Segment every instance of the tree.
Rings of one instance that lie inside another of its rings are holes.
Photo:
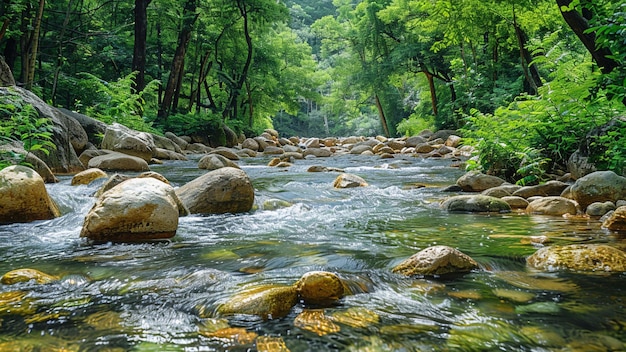
[[[147,26],[147,8],[151,1],[152,0],[135,0],[134,17],[135,21],[134,26],[134,48],[133,55],[132,70],[137,72],[133,89],[136,91],[141,91],[145,88],[146,50]]]

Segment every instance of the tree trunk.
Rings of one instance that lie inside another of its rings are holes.
[[[187,0],[183,14],[183,23],[181,31],[179,34],[178,43],[172,63],[171,69],[166,88],[163,97],[162,103],[157,115],[157,121],[165,122],[172,108],[172,103],[176,93],[176,89],[179,83],[179,78],[183,73],[184,63],[184,59],[186,52],[192,33],[193,25],[198,17],[198,14],[193,14],[196,10],[196,4],[194,0]]]
[[[426,70],[423,70],[423,71],[427,78],[429,85],[432,107],[433,111],[433,115],[436,116],[438,115],[437,100],[436,92],[434,83],[433,74]]]
[[[25,86],[26,89],[31,90],[34,82],[34,77],[36,62],[36,58],[38,50],[40,27],[41,29],[41,22],[44,10],[45,0],[39,0],[39,5],[37,13],[33,27],[33,32],[31,37],[30,50],[28,55],[28,59],[26,73],[27,71]]]
[[[246,60],[238,79],[235,81],[235,85],[232,87],[228,101],[222,114],[223,119],[226,120],[232,115],[232,117],[236,117],[237,113],[237,101],[244,84],[247,78],[248,72],[252,62],[253,50],[253,45],[249,25],[249,11],[245,0],[237,0],[237,5],[243,20],[243,26],[245,39],[247,47],[247,53]]]
[[[515,10],[513,7],[513,23],[519,48],[521,64],[526,80],[530,87],[529,94],[536,95],[538,92],[538,87],[542,86],[542,84],[537,67],[532,62],[532,58],[526,46],[527,44],[527,37],[525,33],[518,24],[516,18]]]
[[[612,54],[608,48],[600,48],[596,47],[595,32],[586,32],[590,27],[586,18],[580,13],[574,9],[568,10],[569,7],[573,0],[555,0],[565,21],[581,41],[589,52],[596,63],[600,68],[602,73],[606,74],[611,72],[614,69],[619,66],[617,62],[610,57]]]
[[[137,72],[133,86],[134,92],[141,92],[145,87],[146,46],[147,30],[147,8],[151,1],[152,0],[135,0],[134,17],[135,21],[134,26],[134,45],[132,67],[132,71]]]
[[[58,80],[62,65],[63,61],[63,40],[67,26],[69,22],[71,7],[72,9],[73,0],[70,0],[67,7],[65,17],[61,31],[57,39],[57,46],[58,44],[56,65],[54,73],[52,89],[51,94],[51,99],[54,105],[56,102],[56,92],[58,84]]]
[[[384,132],[386,137],[390,138],[390,134],[386,119],[386,117],[381,103],[378,94],[375,94],[375,104],[379,113],[379,115]]]

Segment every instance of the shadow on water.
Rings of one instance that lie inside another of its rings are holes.
[[[266,168],[267,159],[241,160],[240,164],[252,180],[255,190],[255,207],[250,213],[182,217],[175,237],[168,241],[130,244],[89,244],[79,238],[83,218],[94,202],[92,195],[103,182],[72,188],[69,177],[46,187],[64,212],[59,219],[0,226],[0,274],[19,268],[34,268],[60,278],[44,285],[31,282],[0,286],[0,350],[31,350],[48,345],[53,350],[86,351],[166,351],[255,350],[255,343],[242,339],[206,335],[208,327],[227,326],[279,341],[292,351],[360,350],[377,351],[485,351],[620,350],[626,340],[623,275],[615,275],[533,272],[526,267],[524,259],[539,247],[530,238],[543,235],[553,244],[611,242],[623,245],[623,239],[606,235],[596,222],[515,214],[449,214],[440,210],[438,202],[450,194],[440,192],[463,173],[450,167],[450,161],[409,158],[391,161],[357,156],[296,161],[289,169]],[[352,293],[322,312],[300,302],[283,318],[264,320],[248,316],[220,317],[215,314],[217,307],[242,290],[266,284],[291,285],[307,272],[317,270],[336,272]],[[466,275],[434,278],[404,277],[390,273],[394,266],[417,251],[438,244],[455,247],[476,259],[482,268]],[[207,171],[196,169],[197,159],[152,166],[178,187]],[[314,173],[305,171],[313,164],[340,168],[365,178],[369,187],[337,190],[331,186],[338,172]],[[294,323],[305,314],[316,314],[329,334]]]

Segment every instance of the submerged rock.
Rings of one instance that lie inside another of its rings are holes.
[[[102,241],[127,242],[169,238],[175,235],[178,225],[179,214],[186,211],[179,208],[182,204],[171,186],[154,178],[135,178],[124,181],[102,194],[86,216],[80,236],[96,241]]]
[[[331,304],[343,297],[344,293],[344,287],[340,278],[335,273],[320,271],[315,271],[304,274],[295,285],[299,296],[305,303],[320,305],[326,305]]]
[[[511,206],[505,201],[499,198],[483,195],[460,195],[458,196],[450,197],[442,202],[441,206],[446,210],[452,212],[511,212]]]
[[[323,310],[305,310],[297,316],[294,322],[294,326],[304,330],[311,331],[319,336],[323,336],[331,333],[335,333],[340,331],[340,327],[332,321],[330,317],[326,316]]]
[[[242,170],[230,167],[224,167],[207,173],[193,180],[177,189],[175,192],[192,214],[229,213],[237,213],[246,212],[251,210],[254,202],[254,189],[248,175]]]
[[[57,205],[47,192],[43,178],[34,170],[25,166],[17,165],[13,165],[0,170],[0,223],[20,223],[29,222],[37,220],[46,220],[55,218],[61,215],[60,211]]]
[[[219,306],[217,310],[220,314],[224,315],[245,314],[258,316],[265,320],[270,319],[274,319],[286,316],[297,302],[297,295],[296,288],[292,286],[273,286],[268,285],[241,292],[233,296],[225,303]]]
[[[595,244],[574,244],[576,245],[557,246],[543,247],[526,259],[529,266],[540,270],[551,271],[567,270],[589,272],[597,271],[608,272],[626,272],[626,253],[616,248],[607,245]]]
[[[59,279],[59,277],[47,274],[41,271],[34,269],[26,268],[9,271],[0,278],[0,283],[7,285],[10,285],[22,282],[27,282],[33,280],[40,284],[45,284]]]
[[[451,247],[439,245],[427,248],[415,254],[402,262],[392,269],[392,272],[408,276],[421,275],[430,276],[457,273],[464,273],[478,268],[477,262],[467,255],[458,250]]]

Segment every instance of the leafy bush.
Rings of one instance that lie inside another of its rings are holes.
[[[411,136],[419,134],[422,130],[430,129],[430,130],[434,129],[434,119],[432,116],[428,116],[418,117],[413,114],[407,119],[401,121],[397,126],[397,133],[407,136]]]
[[[26,104],[19,96],[18,93],[10,93],[0,97],[0,144],[5,144],[17,141],[23,143],[23,147],[27,152],[38,151],[48,154],[51,149],[57,149],[52,140],[52,124],[50,120],[46,118],[39,117],[38,111],[30,104]],[[22,155],[8,150],[0,151],[0,169],[10,165],[19,164],[32,166],[24,162],[26,155]]]

